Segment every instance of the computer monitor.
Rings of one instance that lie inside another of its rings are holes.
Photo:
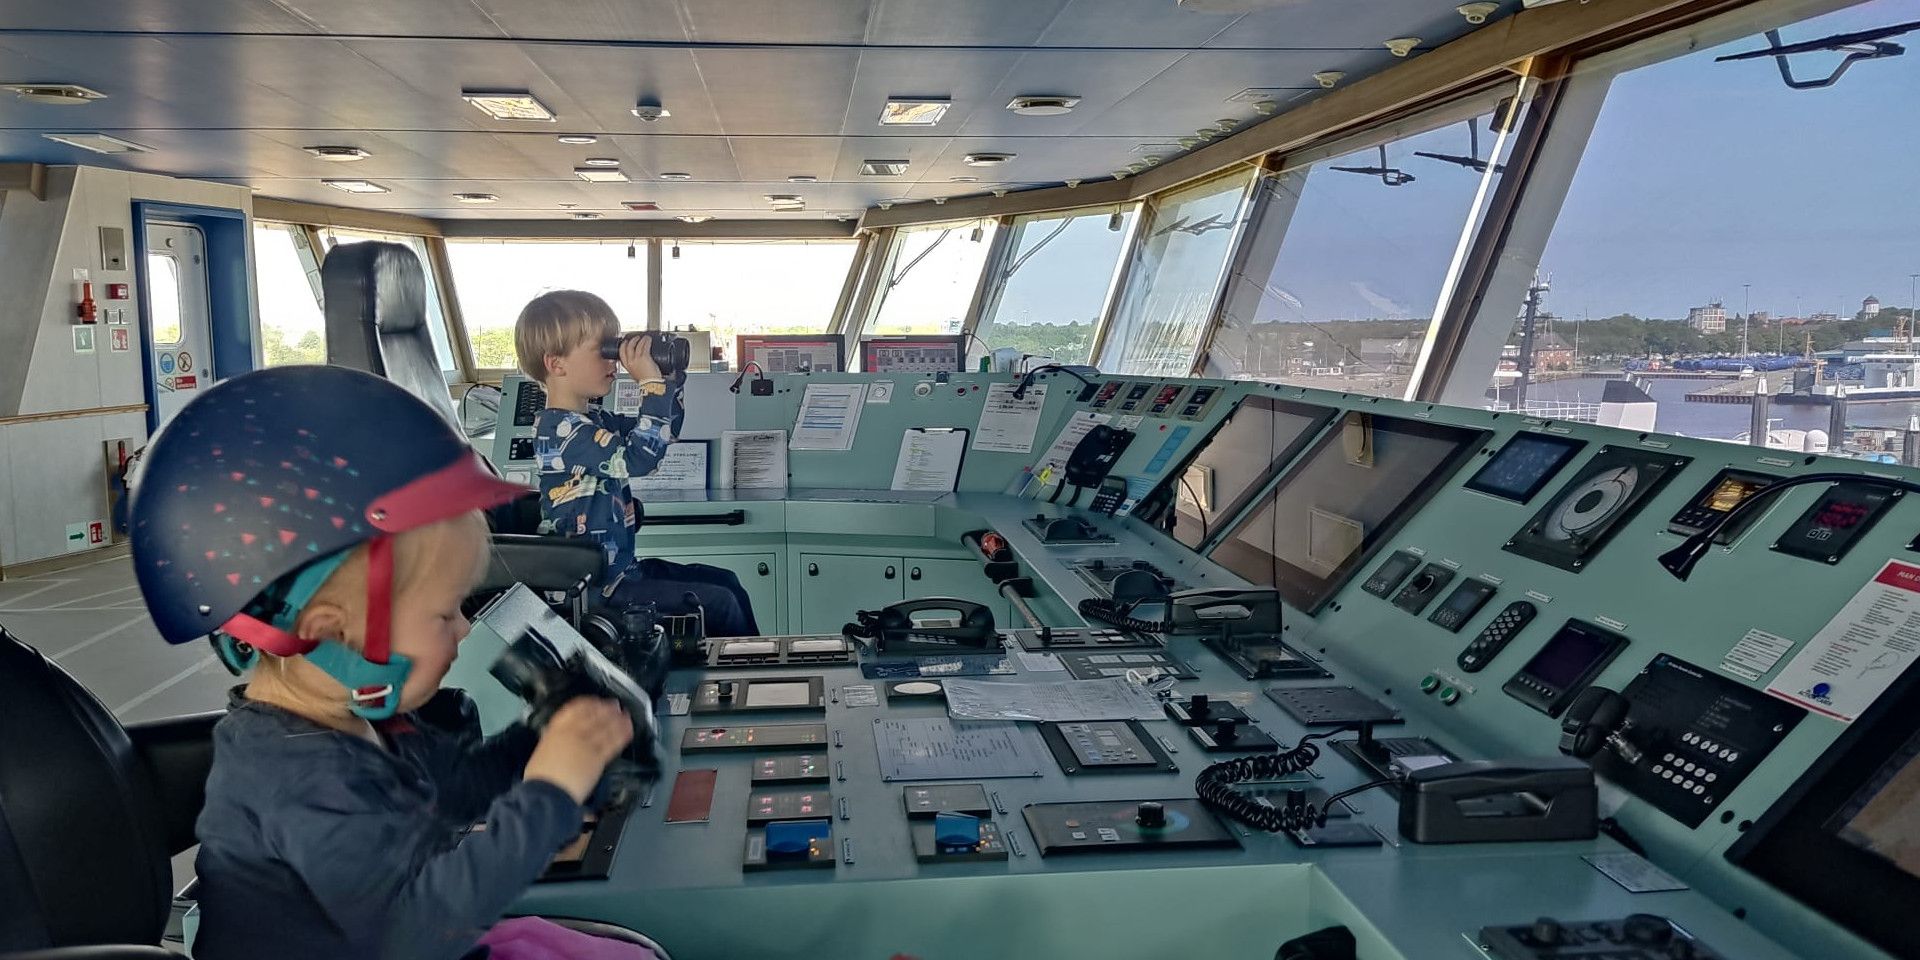
[[[1255,394],[1245,398],[1194,452],[1162,485],[1164,492],[1156,497],[1160,505],[1151,518],[1171,522],[1170,531],[1175,539],[1194,551],[1202,550],[1209,540],[1222,536],[1226,522],[1238,515],[1335,415],[1335,409]]]
[[[1309,451],[1283,475],[1270,494],[1212,546],[1208,558],[1255,584],[1275,586],[1289,606],[1310,615],[1316,612],[1464,462],[1474,454],[1489,435],[1487,431],[1350,411],[1334,422]]]
[[[1920,926],[1912,918],[1913,905],[1920,902],[1920,735],[1913,718],[1920,713],[1920,672],[1911,669],[1845,732],[1727,852],[1728,860],[1894,956],[1920,957]]]
[[[965,372],[967,334],[948,335],[867,337],[861,340],[861,371],[871,373],[920,373]]]
[[[741,334],[736,337],[736,362],[738,369],[744,370],[747,363],[754,363],[766,374],[809,372],[843,372],[847,370],[844,337],[828,334]]]

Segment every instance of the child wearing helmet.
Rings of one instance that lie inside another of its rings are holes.
[[[214,387],[186,407],[152,445],[131,512],[133,560],[143,595],[162,637],[175,645],[208,636],[230,670],[252,672],[215,730],[214,762],[197,828],[200,926],[193,953],[204,960],[366,957],[459,958],[474,954],[501,915],[580,829],[583,805],[608,764],[632,738],[633,726],[615,702],[586,697],[567,702],[538,734],[520,725],[482,740],[471,700],[438,688],[468,627],[460,606],[483,571],[489,541],[479,510],[525,493],[497,477],[434,410],[387,380],[338,367],[285,367],[244,375]]]
[[[651,358],[647,336],[631,336],[622,341],[620,363],[642,387],[639,416],[622,416],[591,405],[612,389],[616,363],[601,356],[602,341],[621,336],[619,321],[602,298],[582,291],[553,291],[535,298],[524,307],[514,326],[516,358],[521,371],[546,389],[548,405],[537,417],[535,440],[543,528],[562,536],[589,538],[601,546],[608,560],[601,590],[615,604],[652,603],[665,615],[692,613],[686,598],[690,595],[704,611],[708,636],[758,635],[759,629],[745,591],[736,575],[719,567],[636,557],[633,544],[641,513],[627,486],[631,478],[652,472],[664,456],[682,419],[679,381],[669,382]]]

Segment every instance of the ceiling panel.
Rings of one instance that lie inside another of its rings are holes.
[[[507,36],[489,14],[471,0],[323,0],[319,2],[293,0],[285,5],[313,24],[319,32],[350,35],[497,37]],[[133,5],[146,0],[131,0]]]
[[[867,38],[869,43],[998,47],[1022,47],[1034,44],[1068,3],[1064,0],[893,0],[878,0],[879,8],[872,21]]]
[[[1140,47],[1183,50],[1200,46],[1248,15],[1197,12],[1180,6],[1173,0],[1072,0],[1037,41],[1041,46]],[[1324,3],[1331,7],[1347,5],[1395,6],[1427,0],[1287,0],[1293,4]]]
[[[839,133],[846,111],[860,52],[850,48],[701,48],[694,55],[725,132],[794,135]]]
[[[790,44],[861,44],[876,0],[681,0],[680,6],[692,40],[699,42],[760,42]]]
[[[312,29],[310,24],[268,0],[63,0],[54,3],[41,0],[14,0],[0,5],[0,29],[67,30],[121,30],[147,32],[182,31],[278,32],[300,32]]]
[[[1191,133],[1225,118],[1246,122],[1261,119],[1250,103],[1231,102],[1227,99],[1249,88],[1277,88],[1318,93],[1320,88],[1311,76],[1316,71],[1339,68],[1354,76],[1377,69],[1395,58],[1383,48],[1378,51],[1284,51],[1266,52],[1206,51],[1191,53],[1107,110],[1090,117],[1075,131],[1082,135],[1164,137],[1169,131]],[[1280,94],[1283,105],[1291,102],[1286,94]]]
[[[1004,106],[989,103],[988,96],[1025,55],[1023,51],[929,49],[925,50],[870,49],[861,53],[842,132],[851,136],[920,136],[957,129],[970,115]],[[879,119],[886,100],[893,97],[947,97],[953,104],[938,127],[880,126]]]
[[[1184,54],[1179,51],[1135,51],[1121,57],[1105,51],[1040,49],[1027,52],[985,99],[984,108],[973,112],[956,131],[965,136],[1015,135],[1020,136],[1055,136],[1076,134],[1090,118],[1098,116],[1178,62]],[[1022,117],[1004,108],[1018,95],[1067,95],[1082,98],[1074,113],[1059,117]]]
[[[816,176],[824,180],[834,180],[840,148],[840,139],[831,137],[734,137],[728,141],[740,175],[746,179],[778,181],[794,175]]]
[[[1240,19],[1211,42],[1208,46],[1250,48],[1328,48],[1343,47],[1370,49],[1382,45],[1386,39],[1412,36],[1423,40],[1423,47],[1432,48],[1474,29],[1455,9],[1457,2],[1353,3],[1340,0],[1308,0]],[[1501,0],[1502,16],[1522,8],[1519,0]]]
[[[691,39],[679,3],[673,0],[480,0],[471,0],[511,36],[526,38],[569,38],[607,40],[654,40],[680,42]]]
[[[665,132],[679,134],[716,134],[722,130],[721,119],[707,91],[706,82],[692,50],[682,47],[600,47],[577,45],[523,43],[519,47],[544,76],[569,94],[581,106],[578,115],[561,114],[559,126],[606,133]],[[630,112],[643,98],[667,107],[672,116],[652,124],[641,120]]]

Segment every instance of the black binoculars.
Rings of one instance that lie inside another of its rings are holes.
[[[652,360],[665,378],[671,379],[688,369],[690,361],[690,343],[685,339],[665,331],[629,333],[604,339],[601,345],[601,354],[604,359],[619,361],[621,348],[627,340],[636,337],[650,337],[649,353]]]

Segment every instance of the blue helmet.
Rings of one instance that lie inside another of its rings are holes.
[[[176,644],[210,636],[230,669],[241,670],[258,649],[281,656],[306,655],[353,691],[355,713],[376,718],[392,714],[406,670],[405,657],[390,656],[391,535],[517,498],[528,490],[498,478],[447,420],[415,396],[384,378],[340,367],[292,366],[254,372],[220,383],[186,406],[153,442],[131,509],[131,547],[138,581],[154,622],[165,641]],[[370,544],[368,625],[364,649],[356,652],[338,643],[301,640],[292,633],[294,616],[354,546]]]

